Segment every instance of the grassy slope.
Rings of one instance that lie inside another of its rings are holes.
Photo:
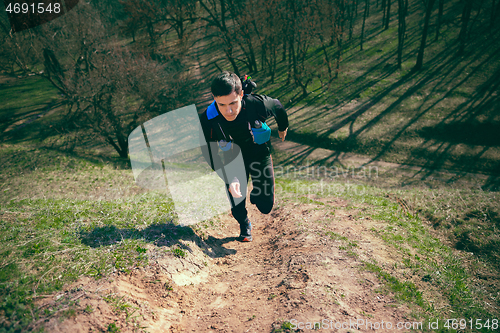
[[[360,211],[353,217],[357,220],[370,219],[383,222],[370,230],[393,248],[401,260],[391,267],[383,262],[365,262],[365,268],[377,273],[381,280],[385,281],[389,289],[395,292],[401,300],[417,305],[414,309],[416,317],[425,318],[427,322],[436,318],[440,320],[451,318],[498,318],[498,301],[494,295],[498,292],[498,285],[479,282],[483,279],[490,279],[498,274],[499,268],[491,265],[498,262],[498,258],[481,260],[476,257],[477,253],[456,250],[447,238],[432,227],[432,223],[421,217],[418,212],[404,209],[401,203],[407,201],[417,205],[424,204],[429,205],[433,197],[445,196],[446,191],[436,190],[386,190],[371,186],[357,185],[351,181],[336,181],[322,184],[313,179],[284,179],[278,184],[297,201],[309,202],[311,197],[335,196],[350,200],[350,209]],[[496,193],[468,192],[469,197],[462,199],[471,205],[478,200],[495,204]],[[489,222],[481,224],[480,228],[488,227]],[[435,306],[444,300],[446,305]],[[443,207],[436,203],[437,210]],[[452,210],[458,208],[447,205]],[[350,246],[355,248],[355,242]],[[457,198],[456,191],[453,196]]]
[[[420,22],[422,13],[421,3],[414,1],[407,19],[407,35],[401,71],[396,68],[397,28],[396,7],[389,30],[382,30],[380,10],[372,7],[363,51],[359,50],[360,23],[355,27],[353,40],[346,42],[339,78],[333,80],[329,90],[316,79],[309,88],[310,94],[302,99],[299,90],[284,86],[286,66],[280,67],[280,74],[274,84],[266,81],[261,72],[252,76],[260,81],[261,92],[280,98],[290,109],[292,124],[290,128],[290,139],[317,147],[359,153],[380,160],[438,168],[498,174],[499,166],[498,132],[500,123],[498,91],[500,65],[498,49],[500,45],[490,42],[498,39],[498,29],[491,36],[477,21],[465,53],[462,57],[457,57],[457,48],[459,8],[446,3],[444,20],[439,41],[434,41],[434,25],[430,29],[422,72],[410,72],[416,61],[416,51],[419,47],[421,32]],[[311,57],[317,61],[316,71],[321,74],[327,69],[315,48],[311,50]],[[330,47],[331,59],[335,56],[336,47]],[[433,15],[431,23],[436,19],[437,12]]]
[[[83,275],[100,277],[113,270],[126,270],[133,266],[148,263],[142,249],[176,226],[167,222],[174,218],[171,203],[160,194],[146,193],[131,186],[131,172],[125,165],[116,163],[107,148],[95,153],[68,154],[63,151],[42,148],[34,141],[28,140],[38,125],[38,121],[17,130],[1,148],[1,233],[2,249],[0,270],[2,328],[25,327],[34,319],[51,314],[33,311],[33,296],[46,294]],[[459,64],[443,45],[432,43],[426,51],[426,67],[422,73],[408,75],[415,54],[407,54],[402,73],[394,70],[394,43],[387,42],[395,33],[395,21],[390,29],[381,33],[379,28],[371,31],[363,53],[351,47],[344,55],[343,70],[328,92],[317,84],[310,89],[317,91],[297,102],[297,90],[286,91],[280,88],[285,76],[279,77],[274,85],[266,83],[264,91],[285,101],[294,100],[291,112],[292,124],[303,124],[291,128],[290,139],[318,146],[348,150],[383,159],[430,166],[485,171],[492,170],[499,159],[494,137],[479,134],[495,133],[498,117],[492,112],[498,104],[494,90],[498,71],[494,45],[482,52],[470,45],[468,56]],[[399,292],[402,299],[419,304],[427,317],[450,317],[452,313],[432,307],[432,297],[423,292],[428,285],[437,290],[455,317],[486,318],[499,313],[491,305],[498,307],[498,253],[499,204],[498,194],[474,189],[457,191],[442,189],[390,190],[364,185],[359,191],[343,191],[329,195],[348,197],[356,204],[368,206],[372,218],[380,220],[384,226],[373,231],[400,252],[403,259],[400,266],[388,270],[380,263],[367,263],[366,268],[378,272],[389,288]],[[56,92],[32,76],[1,87],[2,102],[0,113],[10,126],[26,115],[35,114],[57,97]],[[462,138],[454,119],[474,123],[471,138]],[[284,179],[279,182],[292,194],[297,185],[314,186],[310,181]],[[419,28],[409,28],[408,49],[414,49],[418,39]],[[404,199],[413,206],[409,214],[403,213],[395,197]],[[442,37],[451,42],[456,38],[456,30],[449,28]],[[439,131],[425,129],[440,124]],[[370,22],[373,29],[380,23]],[[424,225],[429,220],[434,228]],[[465,251],[454,251],[453,246]],[[282,204],[291,203],[285,198]]]
[[[169,247],[163,246],[156,251],[175,251],[180,240],[207,226],[202,223],[191,228],[176,226],[172,202],[161,193],[139,193],[124,188],[133,181],[129,170],[123,170],[110,163],[94,163],[58,153],[54,163],[50,151],[39,150],[36,170],[26,166],[24,175],[14,176],[15,164],[3,168],[10,176],[3,181],[11,189],[1,192],[1,216],[0,231],[2,245],[0,283],[2,284],[1,307],[5,320],[2,327],[26,327],[35,319],[43,318],[69,306],[79,311],[78,304],[61,304],[49,311],[39,312],[33,303],[34,299],[61,289],[63,285],[85,275],[100,278],[113,271],[126,271],[135,266],[148,264],[148,258],[144,253],[146,248],[156,248],[156,242],[177,233]],[[367,218],[380,222],[371,231],[385,241],[402,260],[391,268],[382,262],[365,262],[365,268],[378,274],[389,290],[395,291],[401,301],[416,304],[413,308],[415,317],[427,320],[434,318],[446,319],[452,314],[458,318],[493,318],[499,314],[491,305],[498,307],[498,301],[492,298],[498,290],[497,285],[480,282],[499,274],[487,255],[481,260],[480,251],[474,254],[455,250],[447,238],[435,230],[429,222],[414,210],[405,211],[397,198],[404,199],[414,205],[427,205],[427,209],[435,215],[448,204],[450,217],[460,210],[462,203],[449,207],[449,200],[457,198],[457,193],[440,190],[390,190],[354,183],[352,179],[320,182],[298,174],[295,178],[279,177],[277,185],[281,191],[278,205],[291,205],[324,197],[340,197],[351,202],[348,208],[358,212],[353,217],[361,223]],[[474,202],[490,202],[495,210],[495,193],[469,191],[462,199],[478,211],[484,208]],[[356,242],[341,238],[347,250],[356,256]],[[57,189],[50,175],[50,168],[59,170],[59,175],[68,175],[57,180]],[[479,217],[474,225],[485,229],[489,228],[489,222]],[[5,162],[12,152],[1,155],[1,160]],[[39,186],[34,194],[30,188],[34,183]],[[341,236],[331,233],[330,238],[334,241]],[[25,154],[36,154],[33,150],[24,150]],[[434,304],[446,304],[436,309]],[[436,202],[435,197],[441,198],[443,202]],[[17,191],[13,197],[11,190]]]

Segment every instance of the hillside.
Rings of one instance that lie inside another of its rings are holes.
[[[311,78],[306,95],[290,74],[290,51],[278,48],[276,71],[273,78],[261,59],[256,59],[257,72],[241,65],[246,55],[238,48],[233,49],[242,72],[250,73],[259,86],[256,91],[281,99],[290,117],[289,135],[284,143],[272,138],[273,158],[277,181],[277,196],[274,211],[264,216],[248,203],[254,230],[253,243],[237,243],[238,226],[228,212],[190,226],[180,226],[168,192],[148,191],[135,184],[129,161],[88,128],[65,126],[69,99],[39,72],[44,64],[38,63],[29,74],[17,68],[0,74],[0,242],[0,332],[34,331],[57,332],[79,331],[120,332],[289,332],[339,325],[342,331],[354,331],[353,321],[361,331],[397,328],[398,322],[405,330],[447,332],[454,329],[489,332],[498,328],[500,276],[499,123],[499,28],[489,26],[488,0],[473,8],[473,23],[464,53],[457,55],[462,1],[445,2],[440,38],[435,38],[438,9],[434,9],[423,69],[414,71],[425,11],[421,1],[410,1],[405,51],[401,70],[396,67],[398,16],[393,14],[386,30],[381,23],[383,14],[378,0],[366,22],[363,50],[359,47],[363,9],[360,2],[351,38],[346,30],[339,69],[329,79],[324,54],[334,62],[339,50],[337,41],[324,50],[313,44],[304,55]],[[162,106],[195,102],[199,113],[210,103],[209,81],[216,72],[234,68],[225,54],[220,34],[204,20],[195,21],[185,29],[186,39],[179,43],[174,29],[160,36],[139,75],[156,75],[156,62],[187,69],[180,74],[168,67],[164,75],[184,74],[187,81],[177,78],[182,94],[167,83],[170,94]],[[112,53],[123,47],[139,54],[150,47],[150,34],[143,27],[132,37],[121,30],[113,30]],[[117,98],[117,105],[138,106],[142,99]],[[127,15],[118,11],[111,15],[117,28]],[[143,80],[158,92],[162,85]],[[103,29],[89,21],[89,31]],[[115,0],[100,5],[119,6]],[[231,29],[239,22],[228,22]],[[165,27],[157,26],[157,35]]]

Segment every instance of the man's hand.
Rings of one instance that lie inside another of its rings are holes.
[[[230,184],[229,189],[229,190],[233,197],[237,198],[241,198],[242,196],[240,189],[240,183],[236,181],[234,181]]]
[[[282,140],[282,142],[284,141],[287,134],[287,130],[289,129],[285,129],[284,131],[278,131],[279,136]]]

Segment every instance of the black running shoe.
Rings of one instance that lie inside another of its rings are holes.
[[[252,227],[251,223],[248,218],[242,223],[240,223],[240,235],[237,239],[241,242],[251,242],[252,240],[251,231]]]

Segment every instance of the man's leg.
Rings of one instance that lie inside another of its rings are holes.
[[[247,200],[242,200],[240,203],[232,207],[231,212],[233,216],[238,222],[240,226],[240,234],[237,240],[244,242],[251,242],[252,240],[251,231],[252,227],[251,223],[248,218],[248,213],[245,205]],[[247,192],[248,174],[248,168],[246,168],[246,179],[240,181],[240,191],[245,198]],[[235,203],[232,199],[232,196],[228,190],[226,189],[228,197],[232,205]]]
[[[267,214],[272,210],[274,203],[274,183],[275,185],[272,157],[269,155],[258,161],[251,163],[249,170],[252,180],[253,188],[250,194],[250,201],[257,206],[260,212]]]

